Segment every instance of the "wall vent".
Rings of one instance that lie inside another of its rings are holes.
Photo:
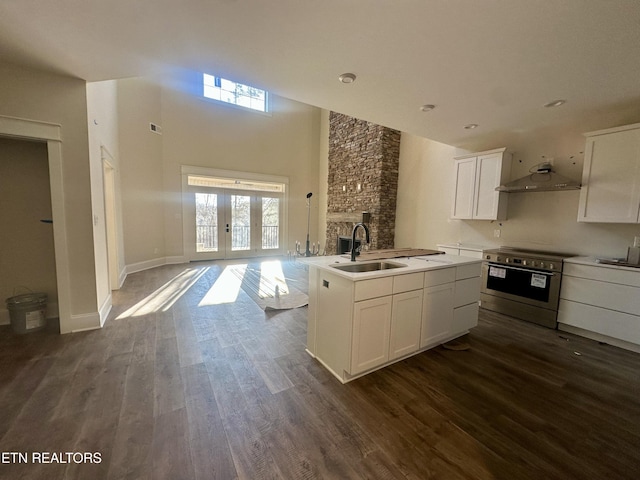
[[[159,125],[152,123],[150,123],[150,131],[157,134],[162,135],[162,129]]]

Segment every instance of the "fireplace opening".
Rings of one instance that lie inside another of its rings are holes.
[[[339,255],[351,252],[351,248],[352,238],[348,236],[338,236],[337,247],[337,254]],[[362,242],[360,239],[356,239],[356,248],[360,247]]]

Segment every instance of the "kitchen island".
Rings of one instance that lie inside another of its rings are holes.
[[[351,262],[348,256],[307,257],[303,261],[309,265],[309,310],[307,340],[307,351],[343,383],[347,382],[393,363],[464,335],[477,324],[480,289],[481,260],[453,255],[435,255],[397,258],[383,261]],[[353,272],[342,268],[361,270]],[[372,271],[362,271],[371,266]]]

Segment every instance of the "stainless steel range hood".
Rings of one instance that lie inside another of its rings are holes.
[[[532,173],[526,176],[497,187],[496,191],[512,193],[517,192],[555,191],[570,190],[577,190],[581,188],[580,183],[558,174],[553,171],[550,163],[542,163],[537,165]]]

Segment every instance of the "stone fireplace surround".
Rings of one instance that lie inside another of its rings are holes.
[[[397,193],[400,139],[401,132],[331,111],[329,118],[328,198],[327,211],[326,254],[337,254],[337,243],[340,236],[351,236],[354,223],[362,221],[364,211],[369,213],[370,249],[394,248],[396,198]],[[359,239],[364,236],[361,228],[358,234]]]

